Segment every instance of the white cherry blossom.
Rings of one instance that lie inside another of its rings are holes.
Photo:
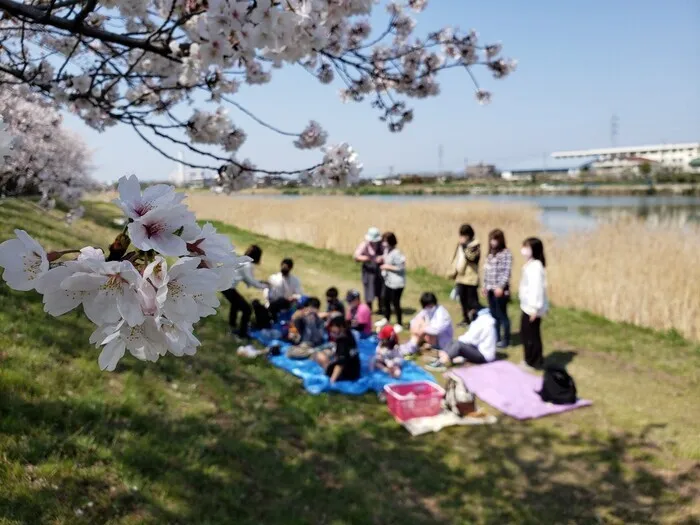
[[[210,223],[206,223],[200,230],[193,235],[190,234],[191,241],[187,241],[187,249],[190,256],[199,257],[209,268],[214,268],[220,265],[234,265],[238,263],[238,257],[235,255],[234,248],[228,236],[217,233],[216,228]]]
[[[105,337],[99,344],[103,349],[99,356],[98,361],[101,370],[114,371],[118,363],[127,350],[135,357],[140,360],[155,362],[167,352],[165,336],[159,329],[154,317],[147,317],[142,323],[136,326],[130,326],[124,322],[119,323],[110,334]]]
[[[196,323],[202,316],[199,310],[208,311],[208,306],[218,301],[215,295],[219,281],[218,275],[211,270],[198,268],[201,261],[198,257],[182,257],[168,269],[165,259],[158,261],[157,283],[157,301],[163,315],[175,323]],[[194,299],[196,294],[199,300]]]
[[[16,238],[7,240],[0,244],[0,267],[4,267],[3,278],[11,289],[25,291],[35,289],[41,278],[49,269],[49,263],[46,252],[37,241],[27,234],[25,230],[15,229]]]
[[[156,209],[160,206],[168,206],[174,204],[178,204],[185,198],[184,194],[176,193],[173,186],[162,184],[152,185],[145,189],[142,194],[139,181],[135,175],[128,177],[123,177],[119,178],[118,187],[119,197],[113,200],[124,212],[127,218],[137,220],[151,211]]]
[[[83,300],[83,308],[86,315],[93,323],[100,325],[117,323],[124,319],[129,326],[136,326],[143,323],[144,317],[138,291],[140,287],[142,278],[131,262],[127,261],[102,262],[92,259],[88,259],[83,262],[91,267],[89,272],[77,272],[67,278],[60,284],[65,291],[85,292],[87,296]]]
[[[132,244],[139,249],[144,251],[153,250],[167,256],[180,256],[188,253],[186,242],[182,237],[183,231],[177,231],[193,225],[195,221],[194,214],[181,205],[158,208],[152,210],[128,225],[128,231]]]

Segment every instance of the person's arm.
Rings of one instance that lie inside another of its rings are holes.
[[[544,306],[545,291],[544,268],[540,265],[530,261],[526,269],[527,279],[527,288],[525,300],[523,307],[523,311],[529,315],[533,321]]]
[[[267,287],[267,284],[257,280],[254,276],[253,272],[252,263],[247,263],[242,269],[242,279],[245,284],[249,287],[260,289],[263,289]]]
[[[475,262],[480,255],[480,245],[478,241],[472,241],[472,243],[468,244],[464,251],[467,262]]]
[[[512,255],[510,251],[506,249],[501,252],[495,261],[496,265],[496,282],[498,288],[503,289],[507,286],[510,280],[512,269]]]
[[[365,254],[366,250],[366,242],[362,242],[357,248],[354,253],[354,257],[355,261],[360,262],[366,262],[372,260],[369,256]]]
[[[330,381],[331,383],[335,383],[338,379],[342,373],[343,367],[343,365],[336,363],[333,369],[332,376],[331,374]]]

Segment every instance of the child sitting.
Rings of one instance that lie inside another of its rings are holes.
[[[325,337],[325,322],[319,316],[320,302],[318,298],[310,296],[301,309],[294,314],[290,329],[290,340],[295,343],[305,345],[314,348],[323,344]]]
[[[376,369],[380,370],[396,378],[400,377],[403,360],[397,336],[393,327],[389,326],[384,326],[380,331],[378,335],[379,343],[377,347],[375,356],[370,365],[371,370]]]
[[[361,369],[361,365],[356,341],[344,319],[340,317],[333,317],[330,321],[330,330],[332,338],[334,341],[334,350],[329,350],[316,352],[313,357],[316,362],[324,368],[326,374],[330,379],[331,384],[337,381],[354,381],[360,378]]]
[[[327,306],[326,311],[320,314],[322,318],[328,319],[336,315],[345,316],[345,308],[343,302],[339,298],[339,290],[335,287],[330,287],[326,292],[326,296]]]

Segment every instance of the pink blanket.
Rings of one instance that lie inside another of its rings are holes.
[[[471,391],[481,400],[503,413],[519,420],[533,419],[552,414],[556,414],[591,405],[591,401],[579,399],[574,405],[556,405],[544,402],[537,393],[542,387],[542,377],[527,372],[518,366],[507,361],[497,361],[489,364],[462,368],[452,370],[453,374],[461,378],[467,387]]]

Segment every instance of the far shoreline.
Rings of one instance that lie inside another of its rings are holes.
[[[429,197],[440,196],[516,195],[531,196],[554,195],[567,196],[650,196],[654,195],[669,196],[700,196],[700,183],[620,184],[551,184],[545,183],[536,185],[494,184],[460,186],[416,184],[401,186],[381,186],[365,185],[341,189],[330,188],[324,189],[304,187],[296,188],[260,188],[243,191],[238,194],[257,195],[318,196],[318,195],[341,196],[425,196]]]

